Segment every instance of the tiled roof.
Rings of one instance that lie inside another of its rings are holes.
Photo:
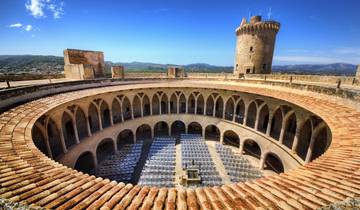
[[[310,110],[325,120],[332,132],[332,142],[327,152],[314,161],[296,169],[279,175],[265,177],[254,181],[207,188],[185,189],[146,187],[134,186],[84,174],[62,165],[52,160],[41,153],[32,142],[31,135],[32,127],[37,119],[49,110],[55,107],[78,98],[106,92],[141,87],[159,87],[164,86],[187,87],[205,87],[214,88],[214,83],[187,81],[146,84],[117,86],[77,91],[44,98],[18,106],[0,115],[0,197],[33,206],[39,206],[47,208],[70,209],[151,209],[315,209],[319,207],[343,200],[348,197],[360,196],[360,112],[353,106],[344,104],[344,100],[333,100],[332,96],[309,94],[279,89],[275,90],[271,87],[252,87],[244,85],[229,84],[225,82],[216,82],[216,88],[228,89],[268,96],[288,101]]]

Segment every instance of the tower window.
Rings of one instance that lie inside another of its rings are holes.
[[[263,70],[267,69],[266,68],[266,64],[263,64]]]
[[[250,47],[250,52],[253,52],[253,46]]]

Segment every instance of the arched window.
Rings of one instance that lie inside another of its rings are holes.
[[[189,124],[188,127],[188,133],[191,134],[198,134],[202,135],[202,127],[199,123],[195,122],[193,122]]]
[[[95,172],[95,162],[93,154],[90,152],[83,152],[78,158],[75,164],[75,166],[74,168],[79,171],[81,171],[88,174],[94,174]]]
[[[220,131],[218,127],[214,125],[208,125],[205,130],[205,139],[207,140],[220,141]]]
[[[71,116],[66,112],[64,112],[62,116],[62,122],[63,134],[65,141],[66,147],[68,148],[76,144],[76,140],[75,133],[73,125],[73,122]]]
[[[275,139],[278,140],[279,140],[281,130],[282,126],[283,117],[282,112],[280,108],[278,108],[275,112],[273,118],[272,117],[271,129],[270,136]]]
[[[160,104],[158,96],[155,94],[154,96],[153,94],[152,103],[152,114],[155,115],[159,115],[160,113]]]
[[[155,137],[164,136],[169,136],[169,128],[167,123],[163,121],[159,121],[161,122],[156,123],[154,127],[154,135]]]
[[[200,94],[197,99],[197,114],[202,115],[204,114],[204,97]]]
[[[224,139],[223,143],[227,145],[233,146],[238,148],[240,144],[240,140],[239,136],[233,131],[229,130],[224,133]]]
[[[91,133],[94,133],[100,130],[98,112],[96,106],[92,103],[91,102],[89,108],[88,112],[89,122],[91,130]]]
[[[255,102],[252,102],[249,106],[247,114],[247,119],[246,124],[248,127],[255,128],[255,123],[256,119],[257,109]]]
[[[102,124],[103,128],[109,127],[111,125],[110,120],[110,113],[109,108],[106,102],[104,101],[103,100],[100,106]]]
[[[81,108],[78,107],[75,114],[75,117],[79,139],[80,141],[85,138],[88,137],[87,126],[86,116],[85,115]]]
[[[114,124],[119,123],[122,121],[122,111],[119,101],[116,99],[114,99],[112,103],[112,110],[113,120]]]
[[[175,136],[178,137],[181,135],[179,134],[185,133],[185,125],[182,121],[176,120],[178,121],[173,122],[171,126],[171,136]]]

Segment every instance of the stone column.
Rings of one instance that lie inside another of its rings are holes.
[[[152,113],[152,101],[149,102],[150,110],[150,115],[154,115]]]
[[[214,99],[213,110],[213,117],[217,116],[216,115],[216,102]]]
[[[63,152],[63,153],[67,153],[67,149],[66,147],[65,140],[63,132],[63,130],[62,126],[59,126],[60,140]]]
[[[268,136],[270,136],[272,123],[273,115],[272,111],[269,111],[269,118],[267,127],[266,134]]]
[[[265,159],[265,157],[262,153],[259,163],[259,169],[262,170],[264,169]]]
[[[248,113],[248,109],[246,108],[244,111],[243,124],[244,125],[246,126],[247,118]]]
[[[223,105],[223,107],[222,118],[225,119],[225,115],[226,111],[225,113],[226,109],[226,103],[224,100]]]
[[[299,127],[301,126],[297,126],[295,133],[294,139],[292,147],[292,150],[295,154],[296,152],[299,141],[301,128]]]
[[[224,144],[224,134],[222,131],[220,134],[220,143],[223,144]]]
[[[203,128],[202,131],[202,136],[205,140],[205,128]]]
[[[110,123],[110,125],[113,126],[114,124],[113,117],[112,108],[109,107]]]
[[[260,108],[258,109],[257,110],[255,122],[254,129],[257,130],[258,130],[259,119],[260,115]]]
[[[76,121],[74,116],[72,119],[72,123],[75,137],[76,143],[77,144],[79,144],[80,143],[79,138],[77,126]]]
[[[142,100],[140,101],[141,107],[141,117],[144,117],[144,112],[143,105],[143,101]]]
[[[180,100],[178,96],[177,98],[177,114],[179,114],[180,106]]]
[[[171,95],[169,100],[168,98],[168,113],[170,114],[172,110],[171,109]]]
[[[89,137],[92,136],[90,124],[88,115],[86,114],[85,113],[86,118],[86,122],[87,132]]]
[[[307,163],[311,161],[312,154],[315,141],[315,137],[314,134],[312,134],[310,142],[306,156],[305,162]]]
[[[52,152],[51,149],[48,135],[47,130],[48,129],[43,128],[43,125],[42,128],[39,129],[42,130],[42,131],[44,138],[45,143],[47,152],[49,157],[52,158],[53,158]]]
[[[188,131],[188,126],[185,126],[185,132],[187,135]]]
[[[97,107],[98,118],[100,131],[103,130],[102,120],[101,115],[100,109]]]
[[[234,106],[233,117],[232,121],[235,121],[236,117],[235,119],[236,111],[236,107],[234,103]]]
[[[279,143],[282,144],[283,144],[284,137],[285,133],[285,129],[286,123],[285,118],[284,121],[283,120],[282,125],[279,138]]]
[[[197,114],[197,100],[198,98],[196,96],[195,101],[195,108],[194,113]]]
[[[189,98],[185,97],[186,101],[186,114],[188,114],[188,99]]]
[[[203,115],[206,115],[206,111],[207,105],[205,99],[204,100],[204,106]]]
[[[241,154],[243,154],[243,151],[244,143],[240,143],[239,148],[240,155]]]

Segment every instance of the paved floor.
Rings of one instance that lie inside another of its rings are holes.
[[[226,170],[224,165],[219,156],[216,150],[215,145],[216,142],[212,141],[206,141],[209,151],[209,152],[214,163],[217,171],[219,172],[221,179],[222,177],[223,184],[228,184],[232,183],[230,177],[227,173],[227,170]]]

